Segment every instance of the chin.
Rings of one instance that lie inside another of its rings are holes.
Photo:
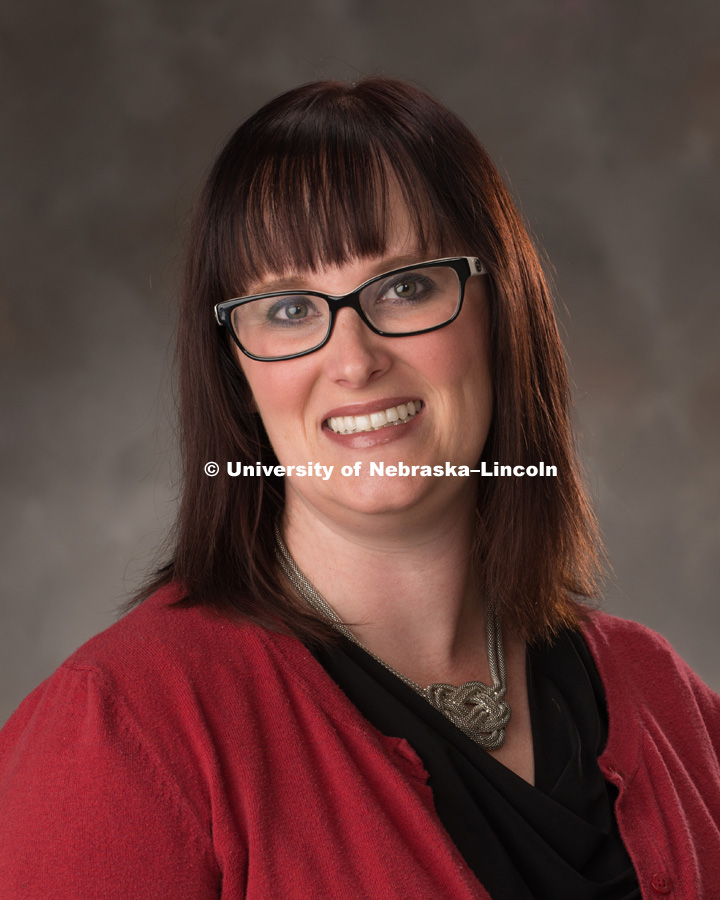
[[[356,484],[350,484],[340,493],[333,498],[335,505],[346,508],[348,515],[387,516],[399,515],[415,509],[419,510],[428,501],[434,492],[431,479],[404,478],[397,477],[392,479],[380,476],[361,479],[347,479]],[[423,481],[430,482],[423,486]]]

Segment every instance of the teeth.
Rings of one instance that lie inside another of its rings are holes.
[[[360,431],[366,431],[370,430],[371,426],[370,417],[369,415],[362,415],[355,418],[355,430]]]
[[[400,425],[409,421],[421,411],[423,404],[421,400],[416,400],[367,415],[332,417],[328,419],[326,424],[333,432],[341,434],[348,434],[373,431],[392,425]]]

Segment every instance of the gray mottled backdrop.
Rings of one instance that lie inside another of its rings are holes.
[[[614,569],[605,606],[664,632],[715,689],[720,689],[718,578],[719,317],[717,260],[720,231],[720,5],[712,0],[566,0],[559,2],[321,0],[220,3],[216,0],[76,0],[74,4],[5,0],[0,15],[1,160],[2,164],[0,307],[2,450],[0,721],[79,644],[114,620],[116,606],[136,584],[173,514],[171,353],[178,258],[189,207],[210,160],[239,121],[273,95],[315,77],[381,72],[408,77],[429,88],[468,121],[506,172],[526,216],[554,265],[560,312],[573,373],[580,444]]]

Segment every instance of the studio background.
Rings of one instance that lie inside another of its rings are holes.
[[[708,0],[526,2],[330,0],[220,3],[215,0],[79,0],[71,5],[6,0],[0,11],[1,170],[0,313],[2,436],[0,566],[0,721],[77,646],[115,620],[117,606],[132,593],[172,518],[178,486],[173,483],[172,341],[181,246],[193,198],[212,160],[236,124],[274,95],[310,79],[384,73],[416,80],[466,119],[498,163],[553,266],[561,325],[571,364],[579,445],[614,571],[605,591],[604,608],[662,631],[716,692],[720,691],[718,466],[720,377],[717,251],[720,235],[720,5]]]

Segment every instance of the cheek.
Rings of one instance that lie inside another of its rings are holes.
[[[271,443],[275,444],[286,439],[286,435],[296,434],[298,418],[302,416],[310,381],[301,360],[293,360],[274,362],[261,362],[242,357],[239,363],[248,383],[255,408],[262,420]]]
[[[464,366],[468,377],[483,405],[492,405],[493,397],[493,390],[490,360],[489,327],[489,303],[485,292],[478,291],[478,296],[470,296],[472,304],[467,308],[468,316],[461,323],[461,336],[462,346],[458,348],[457,359],[464,360]]]
[[[494,396],[489,354],[489,343],[485,307],[467,310],[475,314],[460,318],[448,329],[430,372],[431,379],[439,386],[446,385],[446,391],[440,390],[440,395],[447,400],[447,413],[464,433],[463,440],[467,441],[473,454],[483,449],[493,416]]]
[[[435,344],[427,344],[427,371],[430,378],[439,385],[453,385],[462,388],[461,393],[482,400],[492,397],[492,381],[490,368],[488,338],[484,318],[477,315],[460,318],[445,330],[436,333]]]

